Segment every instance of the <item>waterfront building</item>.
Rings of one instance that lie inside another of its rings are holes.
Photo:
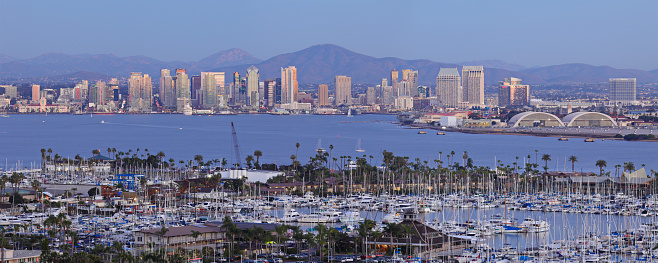
[[[499,106],[503,107],[508,106],[522,106],[529,105],[530,100],[529,97],[529,85],[521,85],[522,79],[511,77],[512,78],[507,78],[503,81],[500,82],[499,89],[498,98]]]
[[[281,68],[281,99],[280,103],[284,104],[287,103],[296,102],[297,100],[298,87],[297,76],[297,70],[294,66],[290,66],[286,68]]]
[[[373,87],[368,87],[366,91],[366,101],[365,105],[369,105],[370,106],[376,104],[376,95],[375,88]]]
[[[409,110],[413,109],[413,98],[409,96],[400,96],[395,98],[395,109],[402,110]]]
[[[464,66],[462,69],[462,79],[463,93],[462,100],[472,105],[484,105],[484,75],[483,66]]]
[[[0,85],[0,87],[4,88],[4,95],[8,96],[10,98],[16,98],[18,97],[17,88],[16,86],[8,85]]]
[[[34,102],[38,102],[40,98],[40,85],[32,85],[32,101]]]
[[[330,105],[329,102],[328,84],[320,84],[318,87],[318,104],[321,108],[321,106],[326,106]]]
[[[98,107],[104,105],[107,101],[107,95],[108,91],[106,90],[106,86],[104,82],[102,80],[98,80],[95,85],[93,85],[91,89],[89,91],[89,106],[92,107]]]
[[[190,82],[189,78],[184,69],[182,70],[177,69],[177,74],[175,83],[176,93],[176,112],[183,112],[185,106],[190,104],[191,97],[190,86]]]
[[[443,107],[450,107],[454,108],[459,106],[459,104],[462,100],[462,89],[461,78],[457,69],[458,68],[440,68],[440,71],[437,77],[437,85],[436,89],[438,98]]]
[[[343,76],[335,76],[335,98],[334,102],[336,106],[345,105],[351,105],[351,100],[352,96],[351,91],[351,77]]]
[[[625,105],[631,104],[636,101],[636,78],[609,78],[609,100],[611,104],[618,105],[618,104]]]
[[[246,74],[247,80],[246,92],[247,100],[246,98],[247,105],[254,107],[259,107],[260,96],[259,91],[259,69],[252,65],[247,69],[247,76]]]

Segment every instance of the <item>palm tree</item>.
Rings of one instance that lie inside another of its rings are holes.
[[[547,173],[548,167],[547,162],[550,161],[551,161],[551,156],[548,154],[543,154],[542,159],[544,162],[545,160],[545,164],[544,168]]]
[[[629,163],[624,163],[624,171],[628,171],[630,173],[636,170],[635,166],[633,162],[627,162]]]
[[[36,199],[37,199],[38,201],[39,197],[37,194],[37,190],[38,190],[40,186],[40,182],[36,179],[31,182],[30,181],[31,186],[35,192]]]
[[[607,167],[607,162],[605,160],[599,159],[601,160],[597,160],[595,164],[597,166],[600,168],[600,176],[604,175],[603,174],[603,170],[604,172],[603,168],[606,167]]]
[[[576,156],[573,155],[568,158],[568,159],[571,163],[572,161],[572,172],[575,172],[575,162],[579,161],[578,160]]]
[[[295,155],[298,155],[298,149],[300,148],[300,144],[298,141],[295,146],[296,146],[296,151]]]
[[[195,154],[194,159],[197,163],[198,166],[200,166],[200,165],[203,160],[203,156],[201,155],[196,155]]]
[[[259,161],[259,158],[263,155],[262,151],[258,150],[255,150],[253,156],[257,157],[256,158],[256,162],[258,165]]]

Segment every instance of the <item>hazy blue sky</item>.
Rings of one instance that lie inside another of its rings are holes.
[[[91,53],[112,53],[120,56],[145,55],[162,60],[194,61],[221,50],[235,47],[244,49],[259,58],[266,59],[278,54],[292,52],[317,44],[332,43],[360,53],[377,57],[389,56],[410,59],[424,58],[442,62],[456,62],[485,59],[499,59],[528,66],[561,64],[576,62],[625,68],[658,69],[658,0],[637,1],[530,1],[365,1],[120,1],[17,1],[1,0],[0,7],[0,52],[18,58],[27,58],[50,52],[74,54]]]

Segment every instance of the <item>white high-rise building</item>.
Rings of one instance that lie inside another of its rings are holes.
[[[221,99],[225,94],[225,72],[201,72],[201,81],[202,103],[202,107],[208,109],[212,109],[218,107]]]
[[[630,104],[636,101],[636,78],[609,78],[609,97],[610,103],[615,104],[620,104],[625,105]]]
[[[462,92],[463,90],[462,100],[472,105],[484,105],[484,75],[483,66],[464,66],[462,69]]]
[[[462,87],[461,78],[457,69],[458,68],[440,68],[440,71],[437,77],[437,83],[436,92],[439,99],[443,107],[458,107],[460,102],[462,101]]]

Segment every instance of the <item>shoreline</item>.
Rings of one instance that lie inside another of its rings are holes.
[[[627,141],[622,138],[614,137],[618,134],[626,135],[629,134],[634,134],[633,131],[637,131],[637,129],[628,129],[626,133],[612,133],[608,132],[596,133],[591,129],[584,128],[575,130],[569,130],[551,129],[548,131],[538,131],[521,129],[505,128],[470,128],[448,127],[445,130],[440,127],[421,124],[405,124],[397,123],[400,125],[405,126],[411,129],[429,129],[438,131],[453,132],[457,132],[469,134],[480,134],[503,135],[527,136],[561,138],[580,138],[584,139],[588,138],[606,140]],[[646,140],[636,140],[639,142],[658,142],[658,139],[648,139]]]

